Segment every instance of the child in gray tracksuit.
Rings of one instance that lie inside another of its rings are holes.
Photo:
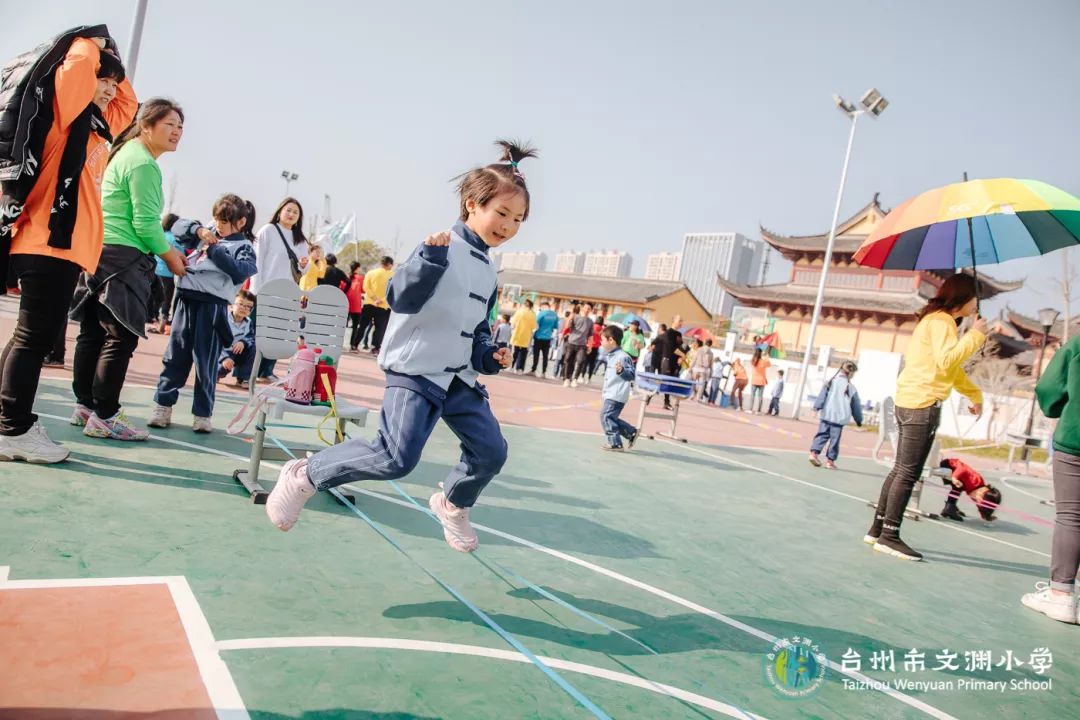
[[[622,438],[628,439],[627,449],[632,448],[637,438],[638,432],[636,428],[619,417],[629,399],[632,382],[635,376],[635,368],[634,361],[621,347],[623,332],[621,328],[610,324],[601,332],[601,346],[607,354],[607,363],[602,394],[603,404],[601,420],[607,439],[602,449],[614,451],[623,451]]]
[[[511,239],[528,215],[529,197],[524,178],[517,170],[518,161],[535,153],[505,142],[504,161],[470,171],[460,183],[461,217],[451,231],[431,235],[394,274],[386,295],[392,313],[378,360],[387,377],[378,433],[372,440],[353,439],[306,458],[286,463],[265,508],[272,524],[285,531],[294,526],[305,503],[314,492],[365,479],[397,479],[412,472],[429,437],[440,417],[460,439],[462,455],[439,491],[430,496],[429,505],[443,526],[445,540],[455,551],[470,552],[478,545],[468,513],[487,484],[500,471],[507,458],[507,445],[488,402],[487,390],[477,381],[480,374],[495,374],[510,364],[510,350],[493,344],[488,320],[497,298],[497,274],[488,251]]]

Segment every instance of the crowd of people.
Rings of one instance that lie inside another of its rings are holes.
[[[33,410],[43,364],[63,363],[65,330],[69,317],[79,324],[72,371],[73,423],[89,438],[144,442],[149,433],[126,415],[121,401],[131,357],[149,331],[169,335],[148,425],[165,428],[194,367],[193,431],[211,433],[216,383],[232,374],[236,383],[277,380],[273,361],[254,368],[259,291],[267,283],[285,278],[307,292],[321,284],[338,287],[349,300],[348,350],[374,352],[387,379],[379,427],[373,440],[355,438],[285,465],[265,508],[273,525],[289,531],[314,493],[359,480],[401,478],[416,466],[434,426],[441,418],[461,440],[462,458],[429,502],[452,549],[470,553],[479,543],[468,512],[507,460],[508,448],[479,377],[505,371],[560,379],[566,388],[589,384],[603,366],[601,426],[610,452],[632,447],[639,431],[620,417],[638,371],[692,379],[694,401],[744,409],[744,389],[750,387],[750,412],[778,415],[784,372],[770,379],[768,346],[758,342],[748,362],[716,352],[710,337],[686,337],[679,316],[646,337],[640,319],[616,326],[588,304],[576,303],[560,317],[549,303],[524,299],[511,314],[498,315],[498,279],[488,252],[511,240],[529,215],[531,196],[518,164],[537,152],[521,144],[499,140],[500,160],[464,173],[459,184],[460,213],[452,229],[429,236],[399,267],[387,256],[373,269],[353,263],[348,273],[337,267],[337,258],[305,238],[300,201],[287,196],[258,231],[256,208],[237,194],[224,194],[211,207],[212,225],[165,213],[159,157],[178,150],[186,119],[179,104],[161,97],[138,103],[111,37],[93,32],[60,35],[46,52],[60,53],[42,126],[36,134],[40,164],[23,185],[5,185],[0,248],[10,255],[6,280],[21,294],[16,325],[0,359],[0,461],[63,462],[71,451],[50,438]],[[970,275],[950,276],[919,316],[894,395],[899,438],[894,467],[885,479],[865,541],[877,551],[910,561],[923,558],[899,536],[905,508],[929,456],[944,402],[954,389],[969,398],[973,415],[982,411],[982,394],[961,367],[986,342],[987,324],[977,316],[977,289]],[[1036,391],[1046,417],[1060,418],[1054,438],[1054,481],[1057,517],[1049,582],[1022,599],[1023,604],[1060,621],[1077,622],[1075,586],[1080,550],[1080,337],[1057,353]],[[819,428],[809,462],[834,467],[844,426],[862,422],[855,364],[847,361],[818,394]],[[957,487],[968,489],[984,517],[991,518],[1001,496],[957,476]],[[948,509],[959,517],[955,493]]]

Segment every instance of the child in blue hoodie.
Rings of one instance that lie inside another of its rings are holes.
[[[212,231],[193,220],[177,220],[172,231],[180,243],[197,248],[187,259],[187,273],[177,284],[178,297],[168,346],[163,359],[163,367],[154,399],[156,404],[148,424],[152,427],[163,428],[170,426],[172,410],[194,364],[196,373],[192,411],[194,416],[193,431],[203,433],[212,432],[211,418],[214,405],[219,360],[224,346],[232,344],[233,334],[228,318],[230,301],[235,298],[243,283],[258,271],[251,232],[255,214],[253,206],[234,194],[225,194],[215,204],[212,212],[216,229]]]
[[[813,440],[808,461],[813,465],[820,467],[822,463],[818,457],[828,443],[825,466],[830,469],[836,469],[835,462],[838,458],[841,435],[845,426],[854,418],[857,425],[861,427],[863,422],[861,403],[858,393],[851,380],[857,369],[857,365],[852,361],[843,361],[840,369],[820,392],[813,408],[819,412],[820,422],[818,431]]]
[[[623,332],[621,328],[610,324],[601,332],[601,346],[607,354],[607,362],[602,393],[603,401],[601,420],[607,439],[602,449],[612,451],[623,451],[622,438],[628,441],[626,449],[632,449],[639,432],[630,424],[619,417],[630,397],[631,384],[635,376],[635,362],[621,347]]]
[[[530,195],[517,163],[536,154],[534,150],[501,140],[502,161],[471,170],[459,181],[460,215],[452,230],[429,236],[402,264],[389,283],[387,297],[391,313],[377,362],[387,375],[378,433],[372,440],[355,438],[324,450],[309,458],[286,462],[265,506],[270,521],[283,532],[294,527],[305,503],[318,491],[361,480],[401,478],[412,471],[440,417],[460,440],[461,460],[450,472],[441,489],[430,496],[429,506],[443,526],[446,543],[459,552],[475,551],[479,541],[468,515],[483,489],[501,469],[507,458],[507,445],[489,405],[487,391],[478,380],[480,374],[492,375],[511,364],[510,348],[498,348],[492,340],[489,319],[497,297],[498,276],[488,252],[513,238],[529,214]]]

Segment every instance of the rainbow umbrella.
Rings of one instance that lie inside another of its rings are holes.
[[[1002,178],[966,181],[931,190],[906,201],[888,214],[855,253],[854,259],[860,264],[884,269],[939,270],[998,263],[1013,259],[1040,255],[1080,243],[1080,199],[1048,184],[1034,180]]]

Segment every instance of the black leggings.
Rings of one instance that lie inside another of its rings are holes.
[[[513,357],[512,368],[515,370],[524,371],[525,366],[528,354],[528,347],[513,346]]]
[[[922,409],[895,407],[895,415],[899,431],[898,445],[893,468],[882,485],[874,520],[869,534],[875,536],[898,537],[900,525],[914,486],[920,477],[934,440],[940,419],[940,405],[936,404]]]
[[[108,309],[100,304],[95,296],[89,296],[83,306],[83,316],[74,354],[73,389],[77,402],[91,409],[102,419],[110,419],[120,410],[120,397],[131,358],[139,342],[139,337],[120,324]]]

